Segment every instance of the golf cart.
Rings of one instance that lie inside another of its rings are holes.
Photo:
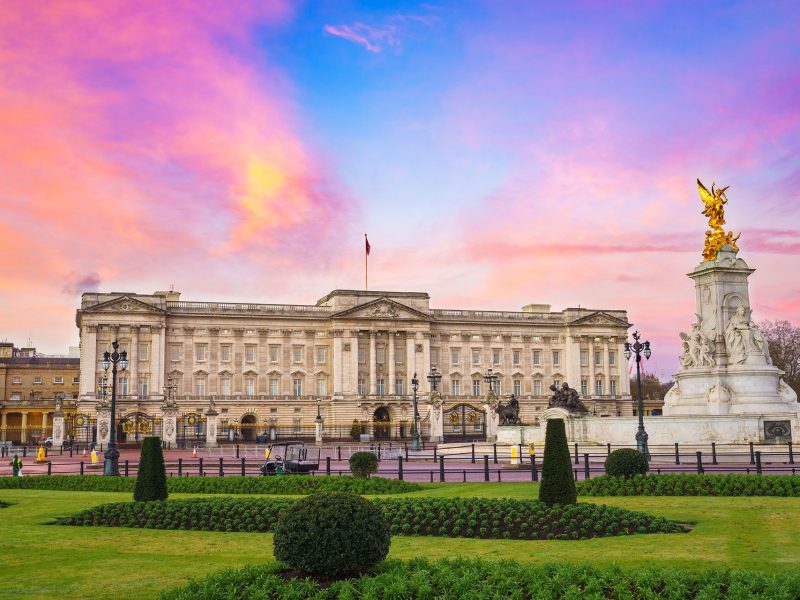
[[[320,449],[316,447],[306,447],[302,441],[287,441],[273,443],[269,448],[268,456],[260,468],[262,475],[305,474],[319,468],[319,461]]]

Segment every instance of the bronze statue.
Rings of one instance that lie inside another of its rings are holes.
[[[725,232],[723,227],[725,223],[724,214],[724,205],[729,201],[725,193],[729,186],[717,189],[712,182],[711,192],[702,184],[698,177],[697,182],[700,197],[704,204],[703,215],[709,218],[709,228],[706,232],[703,254],[704,260],[714,260],[719,250],[726,244],[731,246],[737,252],[739,248],[736,243],[741,234],[734,236],[732,231]]]
[[[512,394],[510,398],[509,403],[505,405],[499,402],[494,409],[500,420],[499,425],[523,425],[519,417],[519,403],[514,394]]]
[[[556,384],[551,384],[550,389],[553,393],[548,404],[548,408],[563,408],[570,412],[581,413],[588,413],[589,411],[580,399],[578,392],[572,388],[571,389],[565,381],[560,389]]]

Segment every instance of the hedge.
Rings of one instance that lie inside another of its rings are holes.
[[[392,535],[421,535],[499,539],[573,540],[622,535],[654,533],[677,533],[687,531],[682,525],[663,518],[615,507],[587,503],[549,506],[537,500],[525,500],[482,498],[386,498],[372,500],[383,512],[388,521]],[[116,526],[161,529],[187,529],[213,531],[271,531],[281,512],[295,501],[290,499],[238,498],[201,498],[153,503],[119,503],[99,505],[71,516],[59,518],[56,522],[61,525],[94,526]]]
[[[688,474],[665,474],[661,475],[636,476],[629,478],[603,476],[583,481],[577,485],[578,493],[584,496],[767,496],[800,497],[800,476],[772,475],[710,474],[706,475]]]
[[[347,492],[359,494],[394,494],[418,491],[424,488],[416,483],[376,477],[363,479],[347,476],[290,476],[260,477],[256,476],[206,477],[193,476],[180,478],[176,477],[167,478],[168,493],[250,494],[305,495],[322,492]],[[0,477],[0,489],[30,489],[75,491],[133,492],[136,478],[106,477],[94,475],[74,476],[58,475],[25,477]]]
[[[541,565],[511,561],[496,562],[478,559],[462,559],[431,561],[416,559],[405,561],[390,559],[378,566],[376,572],[359,578],[320,583],[311,578],[284,578],[277,563],[224,570],[161,593],[160,600],[228,600],[234,598],[314,598],[319,600],[365,598],[435,598],[445,600],[521,599],[554,600],[568,598],[586,600],[642,600],[688,598],[711,600],[730,598],[744,598],[756,600],[793,600],[800,597],[800,574],[793,572],[775,575],[756,572],[711,570],[692,572],[675,569],[624,569],[618,566],[602,568],[562,563]]]

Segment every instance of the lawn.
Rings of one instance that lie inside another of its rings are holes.
[[[53,517],[73,513],[94,504],[130,500],[130,494],[117,493],[2,490],[0,500],[14,504],[0,510],[0,594],[4,598],[154,598],[159,590],[220,569],[271,560],[271,534],[141,530],[137,529],[61,527],[46,525]],[[777,572],[800,568],[800,499],[767,497],[631,497],[605,498],[580,498],[581,502],[605,503],[697,524],[691,534],[651,535],[572,541],[487,540],[421,537],[393,537],[390,556],[397,558],[463,556],[542,562],[567,561],[604,565],[615,563],[636,568],[650,565],[675,566],[691,570],[728,567]],[[535,497],[538,489],[532,484],[434,484],[410,495],[453,496]]]

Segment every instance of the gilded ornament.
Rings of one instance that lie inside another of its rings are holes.
[[[731,246],[736,251],[740,250],[736,243],[741,234],[734,235],[732,231],[725,232],[723,227],[725,223],[724,214],[724,206],[728,200],[726,193],[729,186],[717,189],[713,182],[710,191],[697,179],[699,195],[704,204],[703,215],[707,217],[710,229],[706,231],[703,253],[703,258],[707,261],[715,259],[720,249],[726,244]]]

